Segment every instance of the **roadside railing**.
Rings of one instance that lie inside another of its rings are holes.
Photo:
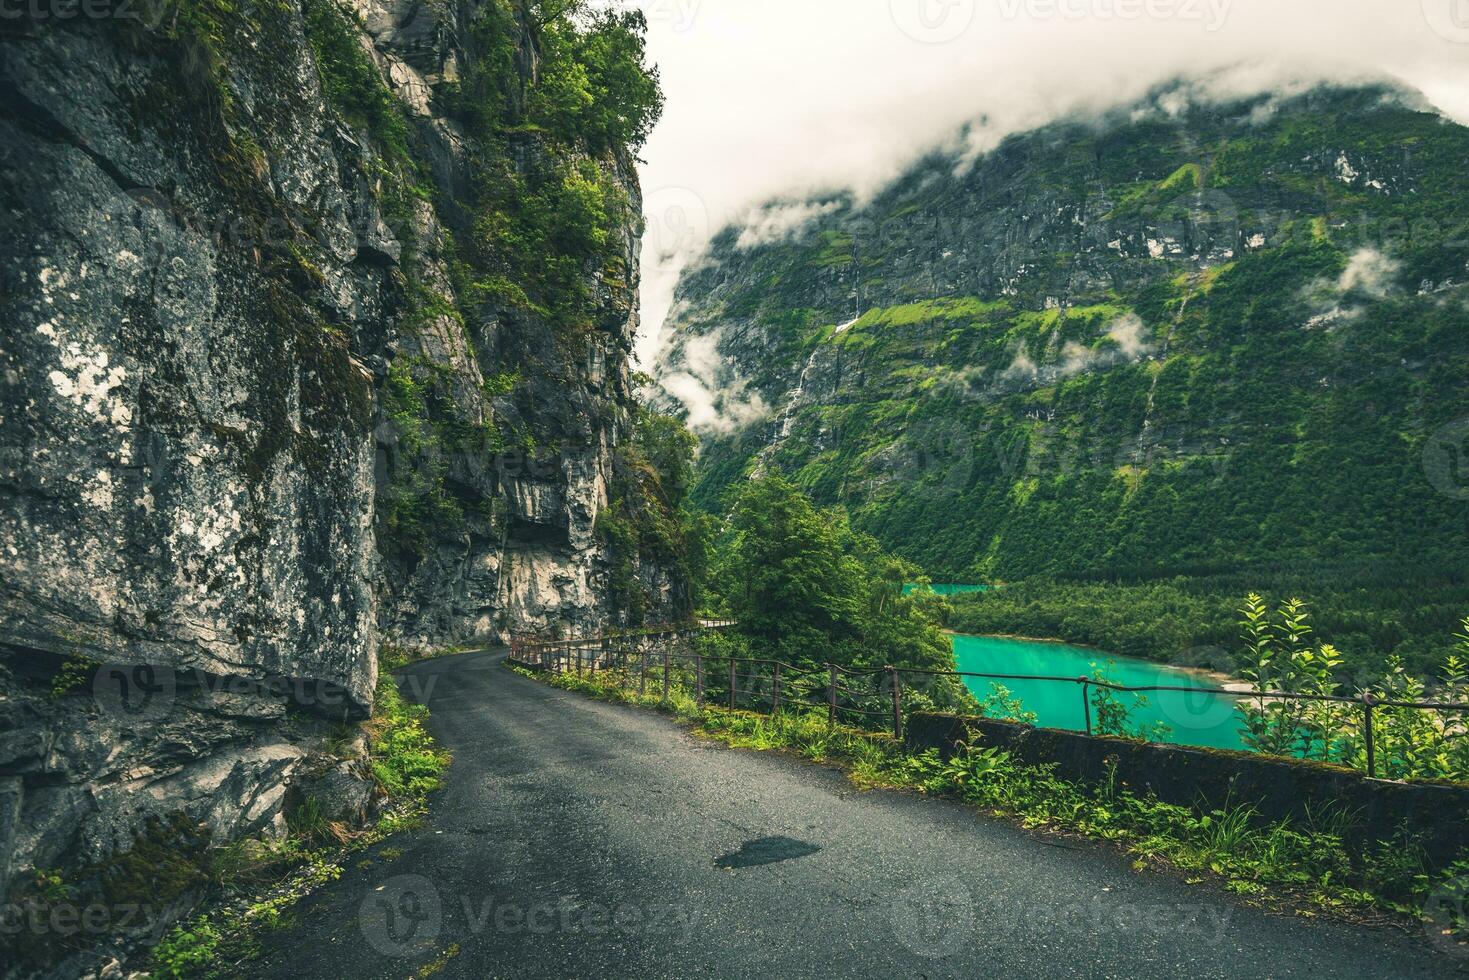
[[[685,623],[662,625],[640,629],[620,630],[589,638],[546,638],[512,635],[509,641],[509,661],[533,669],[564,669],[564,665],[571,662],[581,665],[606,663],[614,656],[626,660],[635,646],[649,642],[685,639],[707,631],[724,629],[736,625],[734,620],[700,619]]]
[[[911,693],[927,694],[942,678],[1074,684],[1080,693],[1086,735],[1094,735],[1093,690],[1100,689],[1121,694],[1177,693],[1261,704],[1274,701],[1330,703],[1357,708],[1367,775],[1376,776],[1378,769],[1377,712],[1386,709],[1418,710],[1457,714],[1460,730],[1469,715],[1469,703],[1380,699],[1367,692],[1356,696],[1242,690],[1176,685],[1126,685],[1096,678],[954,671],[894,667],[854,668],[831,663],[802,666],[772,659],[709,655],[690,648],[693,637],[707,630],[732,627],[733,621],[703,621],[693,624],[576,640],[534,640],[512,643],[512,659],[528,667],[562,673],[611,676],[620,686],[636,686],[641,695],[653,684],[665,702],[675,685],[692,690],[698,704],[715,704],[733,710],[766,710],[773,714],[787,708],[825,709],[829,724],[889,731],[896,740],[903,737],[906,697]],[[644,640],[661,639],[657,652]]]

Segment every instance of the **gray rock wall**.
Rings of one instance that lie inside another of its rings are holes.
[[[433,192],[394,199],[374,135],[348,122],[324,94],[301,2],[242,10],[213,48],[179,34],[178,18],[7,19],[0,27],[0,889],[23,870],[84,864],[126,847],[151,816],[182,812],[218,840],[280,831],[290,787],[311,764],[324,725],[364,715],[373,703],[379,640],[423,647],[496,640],[510,631],[591,632],[617,615],[605,601],[606,556],[594,530],[632,401],[627,360],[636,326],[637,176],[625,155],[598,162],[615,171],[633,206],[620,235],[627,287],[610,291],[590,269],[601,310],[585,352],[567,353],[534,316],[456,297],[450,272],[451,230],[472,175],[471,148],[459,126],[433,111],[436,87],[456,81],[470,56],[463,27],[475,3],[428,5],[358,0],[352,31],[404,107],[414,154]],[[411,367],[429,374],[458,424],[514,423],[538,434],[536,454],[463,443],[431,460],[410,451],[383,401],[390,374]],[[388,495],[428,470],[464,514],[404,548],[382,519]],[[514,392],[492,392],[485,379],[509,365],[520,369]],[[639,570],[663,597],[674,591],[660,569]]]

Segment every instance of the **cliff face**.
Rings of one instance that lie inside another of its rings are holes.
[[[762,468],[785,471],[824,503],[845,504],[857,525],[943,581],[1012,581],[1038,575],[1170,577],[1208,568],[1362,566],[1396,562],[1443,569],[1464,567],[1458,492],[1435,462],[1469,403],[1467,183],[1457,162],[1469,148],[1469,133],[1396,92],[1328,90],[1228,104],[1198,99],[1185,84],[1105,118],[1067,121],[1012,137],[974,161],[935,154],[869,201],[774,202],[750,227],[726,230],[679,285],[671,344],[656,372],[670,393],[712,389],[697,496],[713,507],[728,484]]]
[[[315,718],[360,714],[372,704],[379,642],[432,646],[501,638],[509,631],[580,633],[621,617],[606,596],[610,566],[632,567],[651,615],[675,615],[684,589],[675,572],[608,546],[596,531],[633,408],[628,363],[635,323],[640,197],[628,145],[526,120],[552,45],[571,46],[496,0],[442,4],[286,0],[247,8],[186,1],[99,19],[6,19],[0,35],[0,621],[0,872],[102,858],[129,845],[148,816],[181,810],[223,837],[280,826],[283,797],[304,752],[298,733]],[[583,211],[568,213],[552,195],[574,192]]]

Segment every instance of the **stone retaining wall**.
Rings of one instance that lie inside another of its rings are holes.
[[[1096,784],[1107,778],[1109,759],[1115,759],[1117,780],[1137,794],[1151,794],[1166,802],[1209,810],[1250,803],[1266,818],[1300,820],[1331,807],[1345,807],[1356,813],[1350,847],[1355,853],[1404,832],[1418,838],[1433,866],[1444,866],[1469,848],[1469,786],[1431,783],[1406,783],[1372,778],[1343,767],[1310,762],[1293,762],[1244,752],[1150,743],[1033,727],[1005,721],[919,713],[909,718],[904,738],[912,750],[936,748],[947,757],[960,739],[1003,749],[1027,764],[1054,764],[1060,777]]]

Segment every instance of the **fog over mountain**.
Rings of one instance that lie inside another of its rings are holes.
[[[719,228],[732,222],[748,226],[747,242],[761,242],[800,222],[803,213],[760,208],[763,203],[846,189],[869,195],[927,151],[946,144],[977,156],[993,148],[1003,137],[1059,118],[1137,101],[1170,78],[1199,78],[1190,98],[1299,91],[1323,80],[1350,84],[1387,78],[1420,90],[1438,110],[1457,121],[1469,121],[1469,13],[1462,0],[947,0],[639,0],[651,24],[651,47],[670,97],[663,120],[643,154],[646,217],[640,363],[651,366],[679,272]]]

